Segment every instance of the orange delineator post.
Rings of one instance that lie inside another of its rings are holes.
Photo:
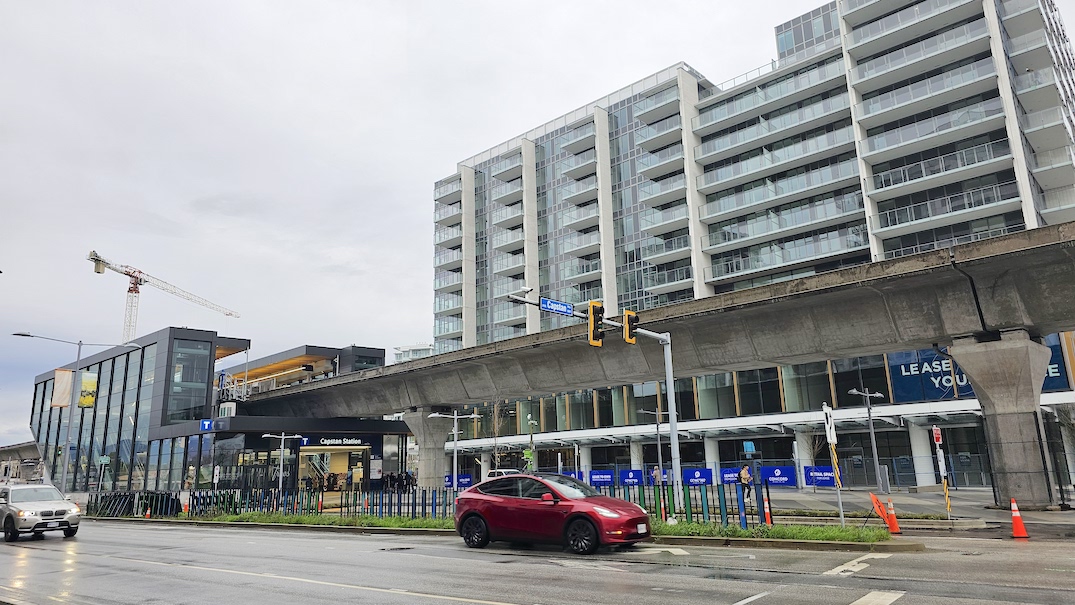
[[[1015,499],[1013,497],[1011,501],[1012,527],[1012,537],[1016,539],[1029,539],[1027,532]]]
[[[891,498],[888,498],[888,515],[887,520],[889,532],[893,535],[898,535],[902,533],[900,528],[898,522]]]
[[[773,525],[772,521],[769,503],[767,496],[766,495],[763,499],[765,520],[767,525]]]

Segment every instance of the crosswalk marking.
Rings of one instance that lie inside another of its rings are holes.
[[[766,596],[770,594],[770,592],[763,592],[744,599],[737,602],[732,605],[745,605]]]
[[[874,591],[853,602],[851,605],[889,605],[903,596],[906,593],[902,591]]]

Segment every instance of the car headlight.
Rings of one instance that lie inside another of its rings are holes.
[[[18,513],[19,518],[20,517],[28,517],[34,515],[33,511],[24,510],[20,510]]]
[[[78,505],[73,505],[71,509],[70,508],[70,513],[75,514],[79,514],[81,511],[80,507],[76,506]]]
[[[618,518],[622,516],[620,514],[608,509],[599,506],[595,506],[593,510],[598,514],[604,517],[609,518]]]

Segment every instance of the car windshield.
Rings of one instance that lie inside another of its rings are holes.
[[[14,503],[27,502],[52,501],[63,500],[63,496],[55,488],[46,486],[24,489],[15,489],[11,490],[10,500]]]
[[[549,475],[541,477],[546,481],[552,483],[555,488],[564,496],[568,498],[581,498],[600,495],[600,492],[588,485],[572,477],[561,475]]]

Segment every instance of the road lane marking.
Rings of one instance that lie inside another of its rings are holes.
[[[752,596],[739,601],[732,605],[745,605],[766,596],[771,593],[767,591]]]
[[[578,561],[567,559],[550,559],[549,562],[565,567],[577,569],[583,569],[609,571],[623,572],[623,569],[618,568],[593,562],[582,561]]]
[[[756,556],[747,554],[724,554],[720,555],[706,554],[702,554],[701,557],[718,558],[745,558],[751,560],[756,560]]]
[[[630,550],[624,551],[618,554],[653,554],[663,552],[667,552],[670,554],[680,556],[685,556],[691,554],[687,551],[679,548],[657,547],[650,547],[636,547]]]
[[[851,605],[889,605],[902,597],[906,593],[903,591],[874,591],[853,602]]]
[[[862,562],[868,559],[881,559],[890,557],[891,554],[870,553],[857,558],[845,564],[824,572],[822,575],[841,575],[846,576],[866,568],[870,564]]]

